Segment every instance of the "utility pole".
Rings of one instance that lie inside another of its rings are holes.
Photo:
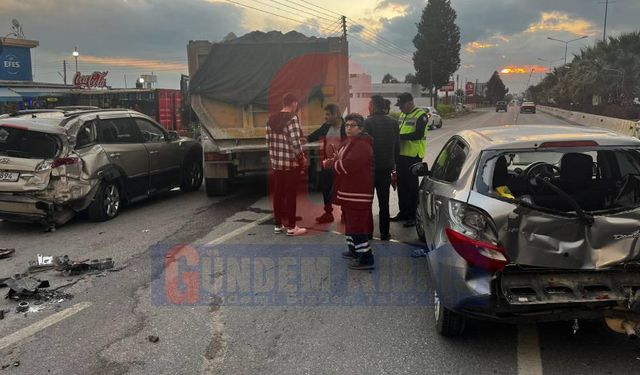
[[[127,87],[127,83],[126,74],[124,74],[124,80],[125,90]]]
[[[343,15],[341,18],[342,24],[343,37],[346,41],[347,37],[347,17]]]
[[[66,60],[63,60],[63,81],[66,86],[67,83],[67,69]]]
[[[605,2],[601,2],[600,4],[605,4],[605,16],[604,20],[603,37],[603,42],[606,43],[606,33],[607,29],[608,9],[608,5],[611,3],[615,3],[616,1],[605,0]]]
[[[434,85],[433,84],[433,68],[432,59],[430,59],[430,86],[429,84],[430,92],[430,98],[432,108],[434,106],[433,89]]]

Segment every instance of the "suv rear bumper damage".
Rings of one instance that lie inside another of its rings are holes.
[[[40,223],[46,225],[62,225],[74,217],[76,210],[72,209],[71,202],[60,204],[26,195],[0,194],[0,219],[13,222],[34,223]]]

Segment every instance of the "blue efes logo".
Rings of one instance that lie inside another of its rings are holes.
[[[3,62],[3,66],[6,72],[10,74],[15,75],[19,73],[21,67],[21,63],[15,55],[7,55],[4,61]]]

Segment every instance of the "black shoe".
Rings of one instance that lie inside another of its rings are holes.
[[[381,234],[380,236],[380,240],[383,241],[389,241],[391,237],[390,234]]]
[[[375,268],[374,263],[366,263],[354,262],[348,265],[349,270],[350,269],[355,270],[371,270]]]
[[[315,219],[317,223],[322,224],[326,223],[330,223],[334,221],[334,218],[332,214],[327,212],[324,213],[324,214],[320,216]]]
[[[407,220],[403,225],[403,227],[407,227],[406,228],[415,226],[415,220]]]
[[[402,221],[408,219],[403,215],[401,215],[400,213],[395,216],[390,218],[389,220],[392,222]]]
[[[297,221],[301,221],[303,218],[300,216],[296,216],[295,219]]]
[[[346,259],[357,259],[357,255],[355,253],[348,250],[349,251],[346,251],[342,252],[342,257]]]

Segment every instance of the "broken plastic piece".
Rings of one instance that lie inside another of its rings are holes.
[[[157,343],[159,341],[159,337],[154,335],[150,335],[149,337],[148,335],[148,340],[153,343]]]
[[[37,293],[39,288],[48,288],[50,285],[47,280],[41,280],[31,277],[23,277],[19,275],[17,276],[6,280],[6,285],[11,289],[6,297],[15,299],[26,296],[33,296]]]
[[[14,248],[0,248],[0,258],[5,258],[9,257],[14,254],[15,250]]]

